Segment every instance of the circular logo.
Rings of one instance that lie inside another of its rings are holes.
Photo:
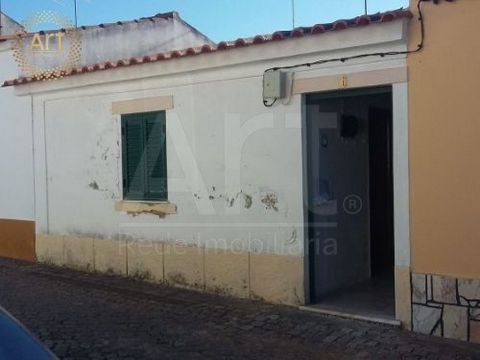
[[[345,213],[349,214],[350,215],[355,215],[361,212],[363,207],[363,203],[361,198],[359,196],[355,195],[350,195],[344,198],[343,206]]]
[[[79,62],[81,55],[81,45],[80,34],[71,21],[64,15],[58,12],[52,11],[41,11],[31,15],[23,21],[17,32],[18,37],[14,42],[14,57],[22,71],[24,76],[33,78],[37,80],[49,80],[63,77],[67,70],[71,69]],[[34,32],[34,28],[42,24],[52,24],[60,30]]]

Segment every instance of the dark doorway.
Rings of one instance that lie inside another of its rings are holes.
[[[370,173],[370,230],[371,270],[373,278],[393,277],[394,265],[393,218],[393,181],[392,158],[392,145],[391,141],[392,137],[392,115],[391,110],[387,110],[382,108],[372,107],[369,110],[369,141]]]
[[[339,311],[394,317],[394,274],[393,189],[392,156],[392,98],[391,87],[383,87],[314,94],[307,96],[307,144],[310,289],[310,302],[325,307],[332,307]]]

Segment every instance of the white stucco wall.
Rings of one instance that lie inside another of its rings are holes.
[[[30,97],[16,97],[13,88],[0,88],[0,196],[0,218],[9,219],[32,220],[34,216],[34,202],[32,136],[32,130],[31,101]],[[19,73],[8,43],[0,43],[0,79],[15,78]]]
[[[121,164],[119,138],[120,116],[111,115],[111,102],[126,96],[96,95],[46,101],[45,106],[47,189],[47,219],[39,225],[50,233],[84,234],[112,237],[127,235],[137,239],[180,240],[201,245],[211,241],[213,247],[224,247],[238,239],[243,246],[250,236],[262,251],[285,253],[291,242],[298,247],[302,238],[301,160],[301,141],[299,128],[287,129],[282,108],[272,112],[265,110],[259,101],[261,97],[260,79],[233,80],[179,87],[162,91],[155,90],[128,93],[130,97],[165,95],[174,95],[175,109],[167,111],[169,200],[178,206],[178,214],[161,219],[153,215],[131,216],[114,211],[114,202],[122,198],[120,170]],[[266,209],[260,199],[270,193],[278,198],[278,210]],[[289,107],[293,113],[301,112],[298,98]],[[91,183],[97,183],[99,190],[92,190]],[[272,243],[273,236],[278,236],[278,242]],[[232,97],[239,97],[233,105]],[[212,93],[219,94],[211,99]]]
[[[113,238],[121,237],[150,240],[172,240],[218,248],[238,248],[283,255],[303,255],[304,223],[301,114],[303,97],[296,95],[290,102],[267,109],[262,105],[262,74],[266,68],[364,52],[405,49],[404,22],[398,21],[388,24],[281,42],[171,61],[119,69],[72,77],[49,83],[39,83],[18,87],[19,96],[34,95],[34,123],[37,232]],[[120,117],[111,113],[112,102],[153,96],[174,96],[174,109],[167,111],[167,139],[169,200],[178,206],[178,213],[161,218],[153,215],[133,216],[114,211],[115,202],[122,199],[121,170]],[[297,78],[350,73],[406,66],[404,57],[392,58],[372,58],[308,69],[298,69]],[[279,201],[268,209],[262,201],[269,193]]]

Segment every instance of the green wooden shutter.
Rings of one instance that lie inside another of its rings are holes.
[[[124,199],[131,200],[143,200],[145,193],[145,163],[143,158],[144,140],[144,132],[143,119],[141,114],[130,115],[122,116],[122,149],[123,155],[122,159],[123,167],[123,187]]]
[[[167,169],[166,146],[166,119],[165,112],[158,112],[156,113],[148,113],[144,114],[145,134],[145,156],[146,178],[146,197],[155,200],[167,200]]]
[[[155,112],[153,113],[135,114],[122,116],[122,145],[123,187],[124,199],[129,200],[167,200],[168,196],[167,187],[166,131],[166,117],[165,112]]]

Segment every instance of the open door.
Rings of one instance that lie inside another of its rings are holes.
[[[391,134],[392,108],[391,87],[383,87],[339,92],[314,94],[307,96],[307,142],[309,249],[311,302],[318,303],[329,300],[352,289],[363,291],[370,297],[372,291],[372,282],[380,274],[388,277],[384,286],[393,287],[394,244],[393,235],[393,188],[391,162]],[[352,293],[341,298],[352,298]],[[391,303],[395,295],[391,292]]]

